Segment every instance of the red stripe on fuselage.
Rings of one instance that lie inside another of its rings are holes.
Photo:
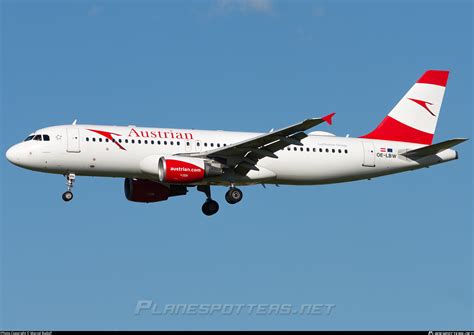
[[[127,150],[122,146],[114,139],[112,135],[121,136],[123,136],[122,135],[115,133],[99,130],[90,129],[86,129],[88,130],[96,133],[101,135],[105,137],[114,143],[122,150]]]
[[[416,129],[402,123],[396,120],[389,116],[386,116],[382,122],[371,132],[365,135],[360,137],[361,138],[374,139],[396,141],[415,143],[424,144],[428,145],[432,144],[434,134],[427,133]]]

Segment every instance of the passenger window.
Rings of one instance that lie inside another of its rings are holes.
[[[205,147],[207,147],[207,143],[205,141],[204,146]]]
[[[167,141],[164,141],[163,144],[166,145],[167,145]]]
[[[161,143],[161,141],[157,141],[157,144],[160,145]]]
[[[170,141],[170,145],[173,145],[173,141]]]
[[[210,146],[213,147],[214,147],[214,143],[211,143]]]
[[[302,147],[301,146],[300,151],[303,151],[305,149]]]
[[[287,147],[287,150],[290,151],[292,149],[289,147]]]
[[[217,147],[220,147],[220,145],[221,144],[217,143]]]
[[[323,152],[323,149],[321,148],[319,148],[319,152]]]
[[[310,148],[307,148],[307,152],[310,152]]]
[[[313,148],[313,152],[316,152],[316,148]]]
[[[96,138],[92,138],[92,141],[95,142],[96,140]]]
[[[325,153],[329,153],[329,149],[327,147],[325,151],[327,152]]]
[[[120,143],[122,143],[122,140],[120,139],[117,141]],[[127,141],[127,140],[126,139],[126,141]]]
[[[338,149],[338,153],[342,153],[341,149]]]
[[[137,140],[137,143],[140,144],[141,144],[141,140]]]
[[[348,152],[348,150],[346,149],[344,151],[346,155]]]
[[[200,146],[200,142],[198,142],[195,144],[199,147]]]
[[[335,153],[335,149],[332,149],[332,153]]]
[[[151,140],[151,144],[153,145],[154,144],[154,140]]]
[[[179,147],[180,143],[178,140],[176,144],[177,145],[178,145]]]
[[[133,140],[132,138],[131,143],[134,144],[135,142],[134,138]]]
[[[43,135],[43,141],[50,141],[50,139],[49,135]]]
[[[297,147],[294,147],[294,151],[297,151]]]
[[[125,139],[125,143],[128,143],[128,139]],[[121,139],[119,139],[120,144],[121,143]]]
[[[33,138],[33,140],[38,141],[42,141],[41,135],[35,135]]]
[[[105,142],[108,143],[109,141],[109,139],[105,139]]]
[[[87,143],[89,140],[89,138],[87,136],[86,139]]]
[[[190,146],[190,142],[186,142],[186,145],[189,146]]]
[[[144,144],[148,144],[148,141],[146,140],[144,140]]]
[[[102,138],[99,138],[99,142],[102,142]]]

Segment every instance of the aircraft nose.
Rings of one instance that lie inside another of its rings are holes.
[[[16,148],[16,144],[8,149],[5,155],[6,155],[7,160],[11,162],[13,164],[18,165],[20,160],[19,157],[18,148]]]
[[[13,152],[13,150],[14,152],[13,147],[11,147],[7,150],[6,155],[6,157],[8,161],[12,162],[13,156],[14,156]]]

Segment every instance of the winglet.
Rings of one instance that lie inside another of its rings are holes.
[[[321,118],[323,120],[329,124],[330,125],[332,125],[332,120],[333,116],[337,113],[334,112]]]

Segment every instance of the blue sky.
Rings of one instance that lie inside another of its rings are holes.
[[[208,219],[200,211],[204,196],[193,189],[187,196],[156,204],[137,204],[125,201],[122,179],[78,178],[73,202],[65,204],[60,197],[65,188],[63,176],[41,174],[17,168],[3,159],[1,165],[1,266],[0,329],[455,329],[473,328],[472,140],[459,146],[460,160],[428,169],[366,181],[316,187],[244,187],[244,201],[232,207],[225,203],[223,187],[212,190],[222,206],[219,214]],[[304,119],[336,112],[334,125],[319,128],[340,135],[360,136],[373,128],[426,69],[449,69],[451,73],[434,141],[458,137],[472,137],[472,90],[473,4],[468,1],[420,1],[374,2],[248,0],[244,1],[2,1],[1,6],[1,144],[3,152],[37,128],[72,122],[123,125],[261,131],[282,127]],[[336,304],[330,315],[153,315],[149,313],[134,315],[136,302],[146,298],[160,304]]]

